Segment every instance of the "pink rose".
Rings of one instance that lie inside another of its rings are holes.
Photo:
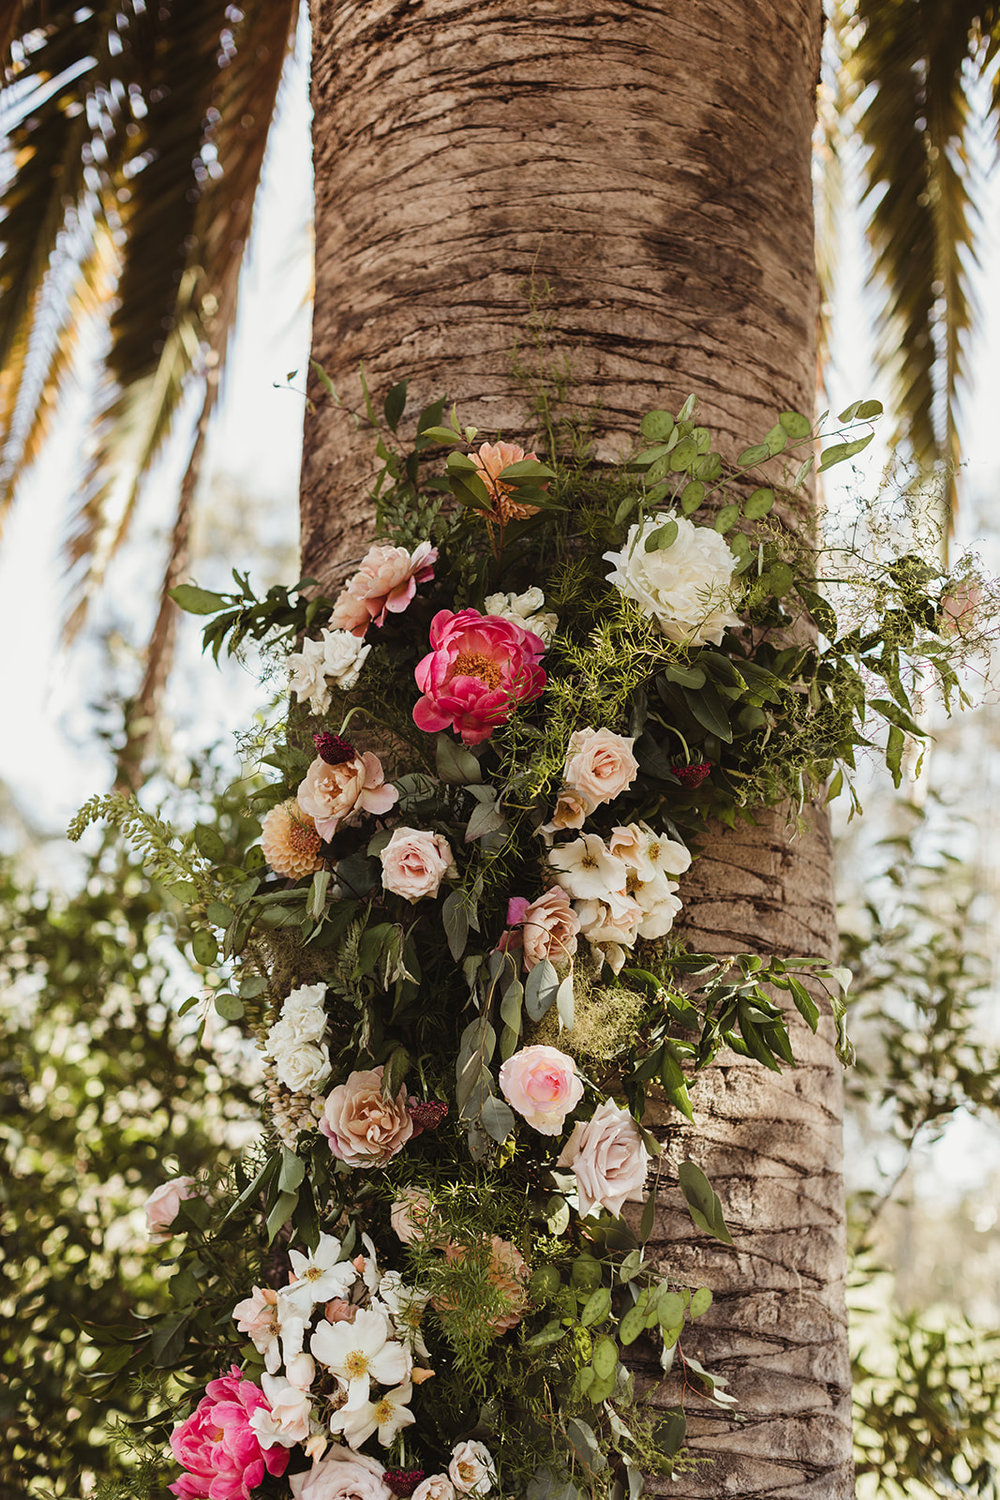
[[[330,839],[341,823],[353,821],[363,812],[378,815],[388,812],[398,799],[397,788],[385,784],[383,768],[377,756],[369,751],[359,755],[353,752],[349,758],[332,765],[320,757],[313,761],[297,793],[298,805],[302,812],[314,820],[317,832],[325,840]]]
[[[479,1441],[465,1440],[454,1447],[448,1471],[457,1491],[461,1494],[471,1496],[478,1500],[488,1494],[496,1486],[497,1477],[493,1459],[488,1449]]]
[[[417,584],[433,579],[437,550],[428,542],[422,542],[410,553],[404,548],[376,544],[369,549],[357,573],[349,580],[335,603],[330,622],[331,629],[347,630],[356,636],[363,636],[372,622],[381,627],[385,622],[387,612],[399,613],[405,610],[414,596]]]
[[[294,1500],[394,1500],[394,1493],[383,1479],[383,1466],[365,1454],[353,1452],[347,1448],[336,1445],[327,1449],[322,1459],[315,1462],[310,1470],[289,1476],[289,1483]]]
[[[445,1474],[434,1474],[423,1479],[413,1492],[412,1500],[454,1500],[456,1493],[455,1489],[449,1477]]]
[[[413,1125],[407,1106],[406,1087],[402,1086],[395,1099],[386,1099],[382,1093],[382,1077],[385,1068],[381,1065],[372,1070],[352,1072],[345,1083],[335,1087],[326,1101],[319,1129],[327,1136],[332,1154],[352,1167],[383,1166],[400,1151],[413,1134]]]
[[[581,1215],[603,1206],[613,1215],[620,1215],[625,1200],[634,1201],[641,1197],[649,1162],[649,1155],[632,1115],[608,1099],[586,1124],[577,1124],[558,1159],[558,1165],[570,1168],[576,1176]]]
[[[290,1456],[287,1449],[279,1447],[263,1450],[249,1422],[255,1411],[270,1412],[269,1404],[258,1386],[241,1378],[240,1368],[233,1366],[228,1374],[210,1382],[194,1413],[171,1432],[170,1443],[175,1458],[187,1472],[168,1488],[181,1500],[249,1500],[251,1490],[262,1482],[265,1471],[278,1477],[284,1473]]]
[[[500,1089],[508,1102],[538,1133],[555,1136],[561,1132],[566,1115],[576,1107],[583,1095],[584,1087],[581,1079],[577,1076],[573,1059],[555,1048],[547,1045],[531,1045],[520,1050],[503,1063],[499,1072]]]
[[[595,805],[613,800],[633,782],[640,767],[632,752],[635,738],[625,738],[605,728],[597,730],[586,728],[574,732],[570,738],[564,775],[567,787]]]
[[[194,1195],[194,1177],[180,1176],[166,1181],[145,1199],[145,1208],[147,1229],[151,1243],[160,1243],[170,1238],[170,1229],[176,1217],[181,1202]]]
[[[540,637],[511,621],[497,616],[483,616],[471,608],[455,614],[444,609],[436,614],[430,627],[431,652],[422,659],[415,670],[416,683],[423,694],[413,709],[413,719],[421,730],[434,733],[451,727],[467,745],[480,743],[508,720],[518,703],[532,701],[543,693],[547,675],[538,663],[545,649]]]
[[[409,1244],[423,1240],[425,1236],[424,1231],[430,1211],[429,1195],[422,1190],[415,1188],[406,1188],[401,1191],[399,1196],[392,1204],[390,1214],[390,1226],[402,1243]]]
[[[380,858],[383,867],[382,884],[387,891],[402,896],[411,903],[436,895],[444,878],[456,876],[457,872],[451,847],[442,835],[400,826],[381,851]]]
[[[545,958],[556,965],[575,954],[580,923],[567,894],[560,885],[554,887],[530,904],[522,898],[512,898],[508,908],[508,925],[521,928],[523,961],[525,969],[529,971]]]
[[[524,519],[537,513],[538,506],[520,503],[510,498],[517,488],[514,484],[500,481],[499,476],[503,469],[523,460],[537,460],[537,454],[532,451],[526,453],[519,445],[502,442],[494,444],[485,443],[481,445],[475,458],[478,473],[491,497],[494,508],[494,517],[504,526],[510,519]],[[548,489],[547,483],[540,488]]]

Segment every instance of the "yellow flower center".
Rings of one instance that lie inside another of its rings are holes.
[[[496,663],[484,654],[480,652],[469,651],[460,653],[456,658],[451,676],[471,676],[481,681],[492,689],[498,688],[502,681],[502,674]]]
[[[359,1378],[368,1372],[368,1356],[361,1350],[352,1350],[346,1357],[344,1361],[345,1370],[350,1378]]]
[[[390,1422],[394,1415],[394,1410],[391,1402],[384,1397],[375,1405],[374,1414],[377,1423],[381,1426]]]

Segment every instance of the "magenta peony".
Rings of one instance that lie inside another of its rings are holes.
[[[174,1456],[187,1472],[168,1488],[181,1500],[249,1500],[250,1493],[264,1478],[265,1471],[278,1477],[284,1473],[290,1456],[287,1448],[279,1447],[263,1450],[249,1420],[255,1410],[271,1410],[265,1396],[257,1385],[242,1378],[240,1369],[234,1365],[228,1373],[209,1383],[204,1396],[191,1416],[172,1431],[170,1443]]]
[[[543,693],[547,676],[539,663],[545,648],[541,638],[510,620],[495,616],[484,616],[470,608],[456,614],[444,609],[434,616],[430,630],[431,652],[422,659],[415,670],[416,681],[423,694],[413,709],[414,722],[424,731],[437,732],[450,727],[469,745],[482,742],[507,721],[518,703],[532,701]]]

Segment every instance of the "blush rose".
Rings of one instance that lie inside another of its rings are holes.
[[[508,1103],[540,1134],[552,1136],[561,1132],[567,1114],[573,1110],[583,1096],[584,1086],[577,1074],[572,1058],[553,1047],[545,1045],[533,1045],[521,1049],[502,1064],[499,1073],[500,1088]]]
[[[404,1085],[394,1099],[386,1099],[381,1091],[384,1068],[381,1064],[376,1069],[352,1072],[345,1083],[335,1087],[326,1101],[319,1128],[327,1137],[332,1155],[353,1167],[383,1166],[412,1138],[414,1126],[407,1107],[407,1093]]]
[[[589,1122],[577,1124],[558,1159],[558,1165],[572,1169],[576,1177],[581,1214],[586,1216],[596,1208],[605,1207],[611,1214],[620,1215],[625,1200],[635,1201],[641,1194],[649,1165],[649,1155],[632,1114],[609,1099],[597,1109]]]
[[[612,801],[631,785],[639,771],[638,763],[632,751],[634,737],[626,738],[606,728],[596,729],[586,728],[574,732],[570,738],[564,775],[566,786],[594,805]]]
[[[406,827],[398,827],[379,854],[383,870],[382,881],[383,888],[413,903],[436,895],[443,879],[458,874],[450,845],[442,835]]]

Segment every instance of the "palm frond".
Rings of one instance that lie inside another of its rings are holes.
[[[834,0],[829,12],[823,40],[820,83],[817,92],[817,115],[813,146],[813,188],[817,279],[819,294],[819,313],[817,335],[818,386],[822,385],[823,373],[828,367],[830,352],[832,305],[839,267],[842,236],[841,230],[847,193],[845,177],[850,143],[849,85],[846,64],[851,48],[851,21],[846,0]]]
[[[920,464],[936,466],[945,481],[948,527],[955,503],[954,473],[958,454],[957,400],[965,371],[965,345],[975,313],[968,279],[975,259],[974,176],[967,147],[969,126],[968,69],[981,50],[979,24],[983,7],[970,0],[859,0],[854,14],[863,29],[850,62],[853,86],[861,104],[860,129],[867,151],[864,169],[871,212],[868,230],[876,274],[887,299],[878,323],[878,363],[891,375],[898,420],[896,439],[904,441]]]

